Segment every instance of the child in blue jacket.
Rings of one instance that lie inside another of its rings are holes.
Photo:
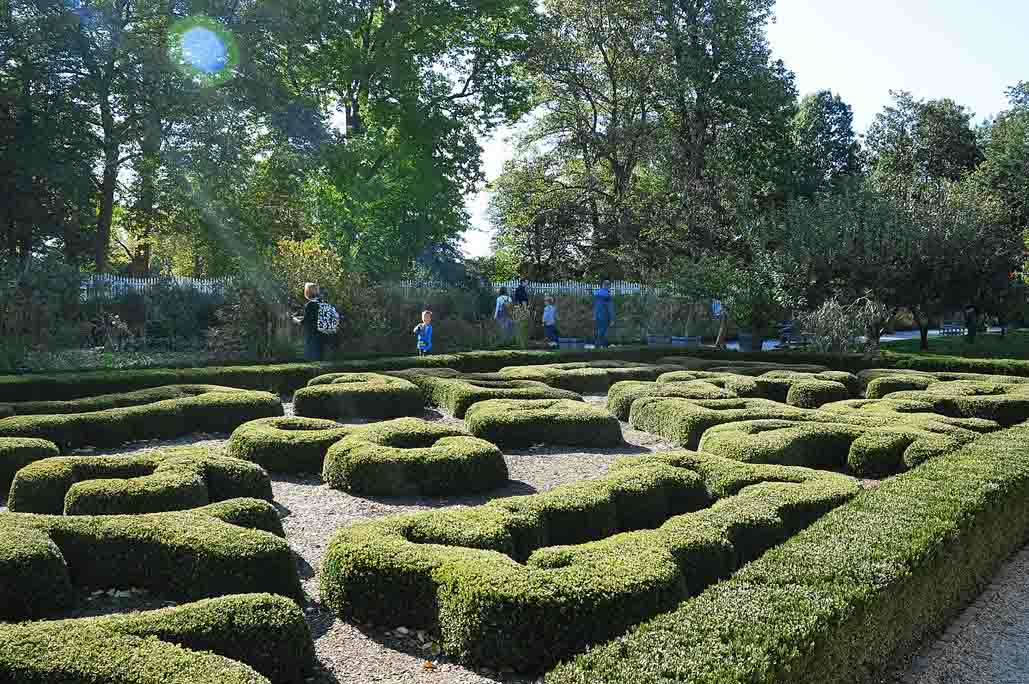
[[[432,312],[428,310],[422,311],[421,323],[415,327],[414,332],[417,338],[417,348],[420,355],[425,355],[431,353],[432,345]]]

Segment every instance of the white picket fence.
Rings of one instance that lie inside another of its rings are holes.
[[[118,296],[130,291],[146,294],[161,284],[169,283],[181,288],[189,288],[205,294],[216,294],[222,291],[228,280],[184,277],[180,276],[169,276],[158,278],[138,278],[119,276],[107,274],[93,274],[82,277],[80,287],[83,299]]]
[[[527,288],[530,294],[581,294],[588,295],[600,287],[600,283],[589,283],[578,281],[545,282],[527,281]],[[638,283],[626,281],[612,281],[610,288],[613,294],[626,295],[659,292],[656,288]],[[399,288],[408,289],[417,289],[440,290],[449,289],[453,286],[446,283],[434,281],[425,281],[403,280],[396,284]],[[508,292],[512,292],[520,284],[517,279],[492,283],[494,290],[498,291],[502,287],[507,288]]]

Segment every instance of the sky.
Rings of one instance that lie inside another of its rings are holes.
[[[775,21],[767,31],[774,57],[781,59],[794,72],[800,96],[823,89],[831,89],[853,107],[856,132],[863,133],[879,111],[890,102],[889,90],[909,90],[918,98],[930,99],[948,97],[974,111],[978,122],[1006,108],[1005,88],[1029,78],[1029,0],[864,0],[860,3],[843,0],[777,0]],[[481,192],[467,199],[466,203],[474,229],[465,233],[463,248],[470,257],[490,254],[487,217],[488,193]],[[494,179],[511,156],[510,129],[503,129],[484,142],[484,168],[488,179]]]

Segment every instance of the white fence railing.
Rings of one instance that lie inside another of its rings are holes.
[[[206,294],[216,294],[222,291],[227,281],[220,279],[210,279],[175,276],[168,276],[157,278],[137,278],[104,274],[95,274],[82,277],[80,287],[84,299],[93,297],[118,296],[130,291],[141,293],[148,293],[157,287],[169,284],[182,288],[188,288]]]
[[[526,287],[531,294],[580,294],[589,295],[596,289],[600,287],[600,283],[589,283],[577,281],[543,282],[528,281]],[[629,281],[611,281],[611,293],[622,295],[639,294],[658,291],[653,287]],[[449,289],[452,285],[436,281],[423,281],[403,280],[395,284],[404,289]],[[516,279],[491,283],[495,291],[504,286],[510,293],[520,284]]]

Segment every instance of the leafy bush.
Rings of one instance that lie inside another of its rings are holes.
[[[884,305],[868,298],[861,298],[850,304],[841,304],[835,296],[824,302],[818,309],[799,317],[795,323],[803,332],[812,334],[812,346],[818,353],[850,353],[871,351],[878,347],[878,330],[890,317],[889,309]]]
[[[403,418],[371,425],[355,432],[331,446],[324,461],[323,478],[329,486],[349,492],[378,495],[442,495],[485,491],[502,485],[508,479],[507,467],[502,455],[495,445],[468,435],[461,430],[415,418]]]
[[[567,400],[510,400],[498,399],[476,403],[465,413],[465,421],[469,431],[477,437],[504,447],[530,446],[536,444],[610,447],[622,444],[621,428],[617,419],[605,410],[579,401]]]

